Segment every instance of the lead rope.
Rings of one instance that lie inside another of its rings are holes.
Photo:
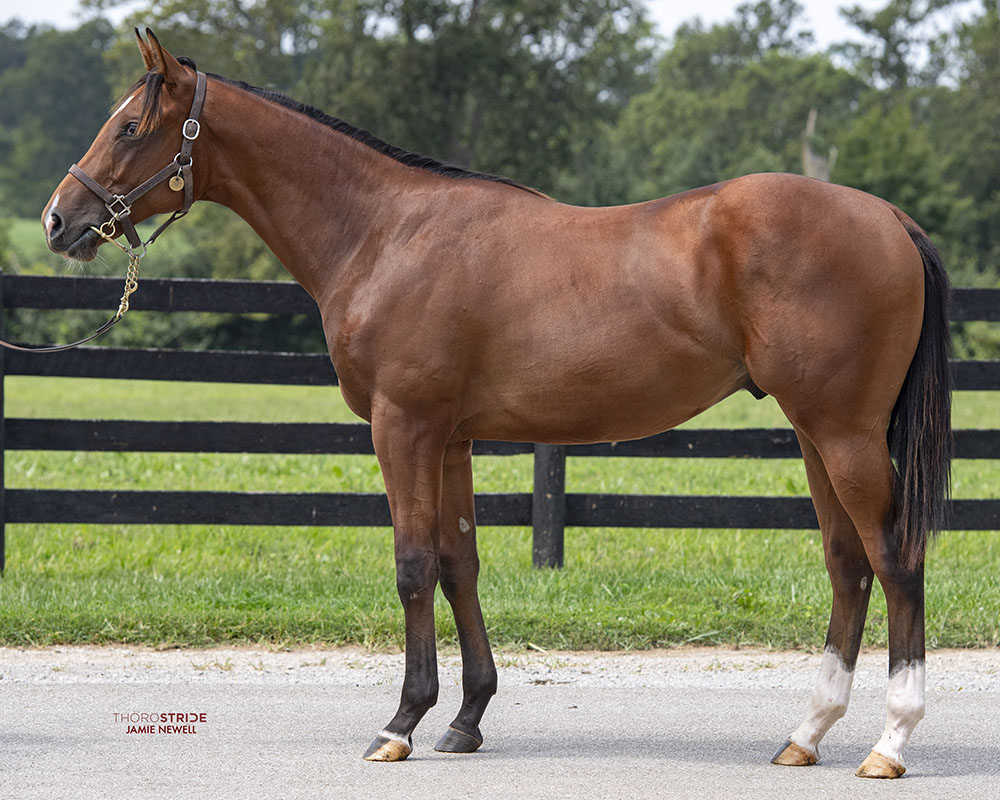
[[[124,287],[117,311],[111,318],[90,335],[77,341],[60,345],[18,345],[0,339],[0,346],[21,352],[42,353],[59,352],[72,349],[98,338],[121,320],[129,309],[131,295],[138,289],[138,274],[140,262],[146,253],[146,244],[142,244],[137,248],[131,246],[125,247],[111,236],[116,219],[113,217],[98,227],[90,226],[94,231],[123,251],[129,258]],[[112,230],[104,230],[109,225]]]

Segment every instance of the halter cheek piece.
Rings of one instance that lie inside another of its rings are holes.
[[[130,261],[124,290],[117,313],[92,334],[82,339],[68,344],[45,346],[22,346],[0,340],[0,346],[15,350],[30,352],[57,352],[71,349],[97,338],[121,320],[128,307],[129,296],[136,290],[138,265],[147,248],[171,223],[187,214],[194,200],[193,193],[192,148],[200,133],[199,119],[205,98],[207,79],[205,74],[199,71],[193,100],[189,115],[182,127],[182,142],[180,151],[169,164],[127,194],[113,194],[74,163],[68,171],[102,200],[111,216],[98,228],[90,228],[126,252]],[[142,242],[130,217],[133,203],[166,180],[173,191],[184,191],[183,205],[158,227],[146,241]],[[129,242],[129,247],[125,248],[113,239],[116,224]]]

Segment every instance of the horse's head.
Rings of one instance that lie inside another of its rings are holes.
[[[204,93],[204,76],[200,76],[189,62],[180,62],[161,46],[149,28],[145,42],[136,29],[136,37],[147,71],[126,93],[81,160],[61,182],[43,211],[42,220],[50,249],[69,258],[90,261],[104,240],[98,228],[115,237],[124,233],[134,247],[139,243],[132,224],[157,213],[186,211],[194,198],[194,176],[191,151],[201,127],[196,121]]]

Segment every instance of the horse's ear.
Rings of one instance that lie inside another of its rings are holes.
[[[147,27],[146,34],[148,41],[147,47],[152,64],[147,65],[147,69],[162,73],[167,83],[171,84],[175,82],[176,78],[184,73],[184,68],[171,53],[162,47],[152,30]]]
[[[135,28],[134,30],[138,48],[142,56],[146,70],[149,71],[154,68],[154,62],[149,47],[142,38],[138,28]]]

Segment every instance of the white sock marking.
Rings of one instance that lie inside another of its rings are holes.
[[[848,706],[854,675],[854,671],[848,671],[840,655],[834,649],[829,649],[824,652],[818,677],[811,696],[809,713],[804,721],[789,738],[794,743],[818,756],[818,743],[833,724],[845,714]]]
[[[380,732],[379,736],[386,739],[398,742],[409,747],[411,746],[409,738],[393,732],[384,729]]]
[[[887,711],[886,727],[881,738],[874,748],[876,752],[903,764],[903,751],[917,723],[923,718],[925,711],[925,661],[913,661],[897,671],[889,678],[886,703]]]

